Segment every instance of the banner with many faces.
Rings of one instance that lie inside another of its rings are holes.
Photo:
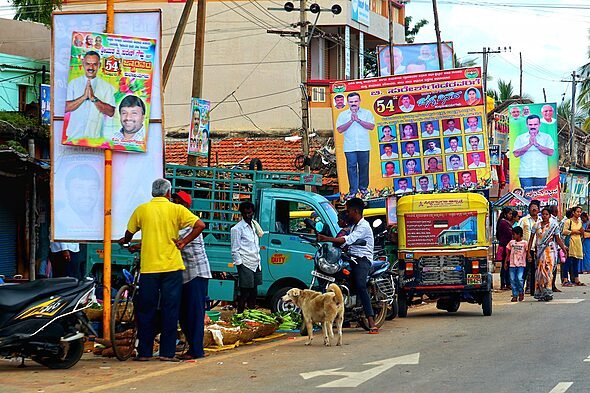
[[[340,192],[350,197],[355,195],[370,198],[415,192],[449,191],[457,189],[472,190],[488,189],[490,185],[489,149],[484,114],[481,71],[478,67],[362,80],[335,82],[331,84],[331,99],[338,174]]]

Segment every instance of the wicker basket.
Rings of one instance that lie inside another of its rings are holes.
[[[258,338],[267,336],[272,334],[277,330],[279,325],[277,324],[262,324],[258,329],[257,334],[255,338]]]
[[[237,329],[233,328],[235,329],[222,329],[223,340],[223,344],[226,345],[230,345],[235,343],[240,340],[241,330],[242,329]]]
[[[209,330],[205,330],[204,334],[203,345],[204,348],[211,346],[214,342],[212,334]]]
[[[83,310],[85,311],[84,312],[90,321],[102,321],[103,317],[103,310],[101,309],[97,309],[87,308]]]
[[[252,341],[252,339],[256,338],[256,336],[258,332],[258,328],[256,327],[251,327],[247,326],[249,327],[243,327],[241,328],[240,337],[240,342],[244,343]]]

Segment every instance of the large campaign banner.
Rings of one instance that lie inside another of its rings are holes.
[[[103,150],[90,147],[66,145],[62,144],[62,133],[66,116],[65,112],[72,59],[72,39],[78,31],[103,31],[106,23],[106,13],[97,11],[77,13],[53,13],[51,79],[53,120],[51,126],[51,169],[52,229],[51,238],[56,241],[102,241],[104,232],[104,198],[105,186],[104,171],[105,163]],[[149,111],[144,116],[149,119],[149,137],[146,141],[147,151],[141,154],[130,154],[125,151],[115,150],[112,155],[112,239],[116,240],[123,236],[130,216],[137,206],[151,199],[151,183],[164,175],[164,145],[162,125],[161,66],[161,10],[155,10],[116,12],[115,17],[115,32],[122,36],[147,38],[156,42],[152,73],[152,87],[150,92]],[[120,88],[119,93],[126,89]]]
[[[338,176],[341,194],[375,197],[416,192],[447,191],[457,189],[477,190],[489,188],[490,182],[489,156],[482,96],[482,81],[480,67],[351,81],[335,82],[331,84],[331,96]]]
[[[400,75],[419,72],[440,70],[438,58],[437,43],[419,43],[417,44],[405,44],[393,45],[394,57],[394,70],[393,75]],[[379,76],[391,76],[390,63],[390,50],[388,45],[377,46],[378,60]],[[453,42],[442,42],[441,47],[444,69],[447,70],[454,68]]]
[[[71,54],[65,106],[64,127],[62,133],[62,144],[137,152],[145,152],[147,144],[153,73],[155,57],[156,39],[82,31],[73,31],[71,38]]]
[[[509,143],[510,191],[524,196],[528,199],[536,199],[549,204],[559,204],[559,161],[556,109],[556,103],[540,103],[542,104],[509,105]]]
[[[191,107],[191,114],[188,147],[188,154],[207,157],[209,150],[210,124],[209,119],[210,105],[209,101],[197,98],[192,98]]]

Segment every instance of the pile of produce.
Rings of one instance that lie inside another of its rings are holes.
[[[277,319],[280,319],[281,322],[277,330],[295,330],[299,329],[302,323],[302,317],[300,313],[296,311],[286,311],[277,313]]]
[[[232,326],[238,326],[253,325],[247,322],[256,322],[260,324],[279,324],[277,317],[271,314],[267,314],[262,311],[253,309],[247,309],[242,313],[237,313],[232,316],[231,320]]]

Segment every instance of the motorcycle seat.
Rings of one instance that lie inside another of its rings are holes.
[[[14,285],[6,285],[0,286],[0,310],[9,310],[21,307],[38,298],[54,294],[62,290],[76,287],[79,280],[69,277],[64,278],[57,278],[41,279],[20,284]]]
[[[390,263],[387,261],[372,261],[371,268],[370,266],[369,272],[369,276],[381,269],[387,267],[387,265]]]

